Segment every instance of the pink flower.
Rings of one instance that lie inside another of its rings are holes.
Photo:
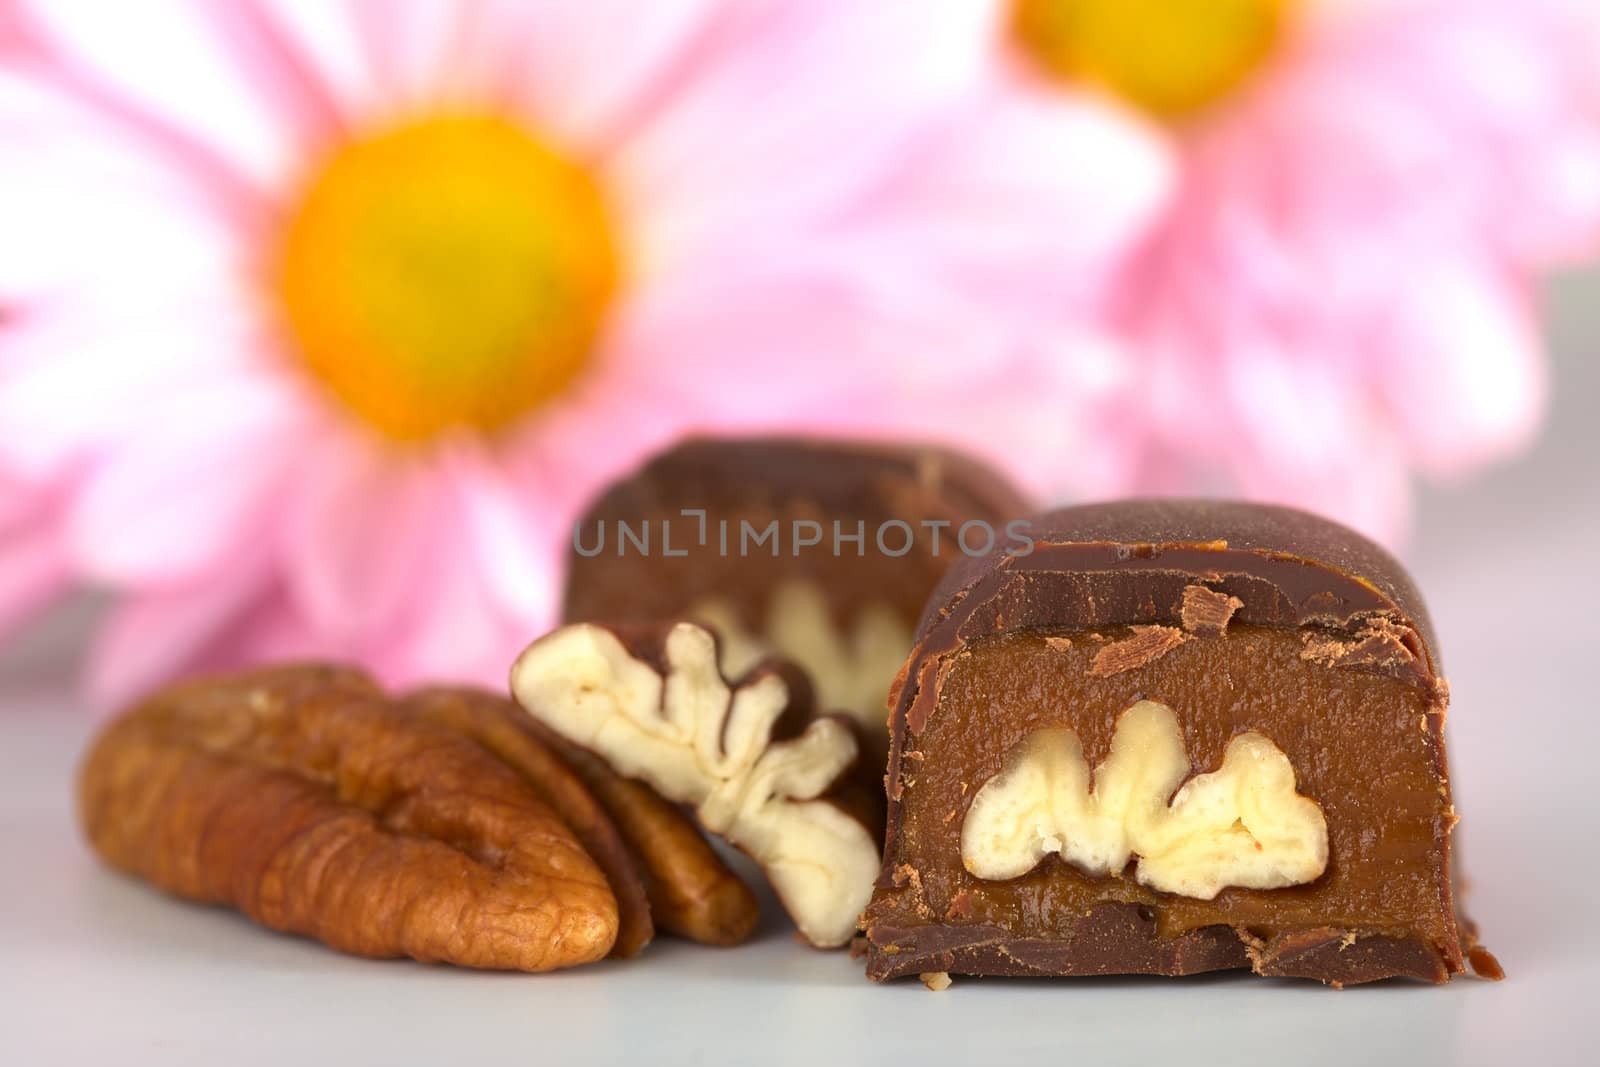
[[[1022,97],[1093,86],[1165,135],[1179,172],[1177,196],[1143,251],[1117,281],[1123,335],[1140,360],[1118,400],[1107,399],[1123,435],[1109,483],[1122,491],[1211,490],[1298,504],[1335,515],[1389,541],[1405,530],[1412,472],[1449,478],[1522,447],[1538,426],[1547,387],[1530,286],[1534,271],[1594,247],[1600,232],[1600,56],[1581,23],[1547,0],[1025,0],[997,24],[995,81]]]
[[[4,636],[59,592],[68,580],[68,563],[55,527],[56,511],[48,494],[17,482],[0,472],[0,542],[5,548],[0,553],[0,638]]]
[[[1067,366],[1017,345],[1043,307],[1075,309],[1058,336],[1086,341],[1070,358],[1096,368],[1095,285],[1141,235],[1166,191],[1166,159],[1149,136],[1084,97],[980,102],[987,12],[971,4],[726,1],[436,4],[422,2],[87,4],[0,3],[0,305],[23,311],[0,332],[0,470],[30,489],[0,507],[0,614],[19,609],[70,571],[117,594],[89,670],[95,697],[112,702],[179,672],[295,654],[355,658],[396,684],[432,677],[500,682],[516,648],[551,621],[561,558],[577,511],[602,484],[683,432],[935,430],[953,422],[1017,462],[1026,443],[1074,424]],[[992,383],[1049,383],[1033,413],[1009,411]]]

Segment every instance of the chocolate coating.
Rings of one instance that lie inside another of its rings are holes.
[[[1381,549],[1337,524],[1291,509],[1217,501],[1131,501],[1058,510],[1035,519],[1033,552],[963,561],[946,574],[922,615],[916,645],[892,696],[888,829],[883,873],[867,916],[869,975],[878,979],[935,970],[982,974],[1183,974],[1240,967],[1343,985],[1397,975],[1439,982],[1462,970],[1471,941],[1458,926],[1450,878],[1449,834],[1454,824],[1442,732],[1447,693],[1421,597],[1399,564]],[[999,773],[1007,753],[1035,729],[1065,726],[1076,732],[1091,767],[1105,758],[1119,713],[1141,698],[1163,702],[1175,710],[1193,773],[1215,771],[1230,740],[1248,730],[1267,735],[1293,764],[1299,792],[1318,801],[1326,817],[1330,857],[1325,871],[1310,883],[1262,890],[1230,886],[1209,901],[1158,891],[1136,881],[1130,871],[1094,876],[1052,855],[1019,878],[991,882],[968,873],[960,851],[962,821],[979,787]]]
[[[826,708],[848,711],[864,727],[867,758],[881,770],[887,754],[886,709],[888,690],[928,593],[962,553],[956,537],[963,523],[982,522],[1002,540],[1006,521],[1029,513],[1029,504],[1000,475],[973,460],[939,448],[786,438],[686,441],[657,456],[637,472],[611,486],[583,515],[569,563],[564,620],[650,622],[689,617],[720,631],[730,674],[741,674],[764,652],[795,660],[811,675]],[[792,536],[795,522],[819,524],[823,543],[799,547]],[[776,522],[779,541],[759,544],[740,539],[744,522],[757,532]],[[618,524],[650,532],[649,551],[623,541]],[[835,523],[847,537],[860,533],[862,540],[834,542]],[[885,530],[884,552],[876,535]]]
[[[917,527],[924,519],[958,524],[975,518],[998,524],[1029,512],[1027,501],[999,475],[971,459],[940,448],[785,438],[692,439],[675,446],[605,492],[580,519],[580,534],[602,523],[672,520],[676,555],[620,555],[612,542],[597,556],[571,555],[564,607],[566,621],[677,619],[705,595],[730,597],[749,626],[760,626],[769,590],[782,576],[817,581],[840,624],[876,600],[887,601],[915,620],[935,582],[959,553],[948,544],[937,558],[926,535],[906,557],[886,558],[873,552],[872,527],[896,519]],[[737,528],[732,553],[721,552],[715,527],[718,519],[758,523],[796,519],[868,525],[866,552],[790,551],[787,541],[776,556],[761,547],[744,559],[737,555]],[[706,510],[711,529],[705,545],[681,535],[698,531],[698,521],[681,515],[685,508]]]

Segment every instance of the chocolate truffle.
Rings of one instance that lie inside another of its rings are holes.
[[[939,448],[779,438],[687,441],[663,453],[606,491],[577,524],[563,612],[566,620],[639,623],[691,618],[719,632],[725,673],[736,678],[770,653],[794,661],[813,679],[820,707],[848,712],[864,726],[865,758],[882,768],[887,750],[886,701],[890,684],[910,648],[914,624],[929,593],[953,561],[1007,542],[1006,522],[1028,514],[1028,504],[999,474],[970,459]]]
[[[1425,610],[1411,581],[1390,555],[1348,529],[1303,512],[1231,501],[1125,501],[1065,509],[1034,519],[1032,550],[1003,549],[953,567],[930,599],[892,701],[888,826],[883,869],[866,917],[868,972],[875,980],[928,972],[1004,975],[1187,974],[1233,968],[1344,985],[1400,975],[1440,983],[1466,966],[1497,977],[1498,968],[1455,914],[1449,839],[1455,823],[1442,732],[1448,695]]]

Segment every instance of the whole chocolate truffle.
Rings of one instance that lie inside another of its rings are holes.
[[[886,701],[892,679],[909,651],[914,623],[935,583],[964,552],[980,553],[1007,540],[1006,522],[1029,512],[1027,502],[1001,476],[973,460],[940,448],[786,438],[684,441],[609,488],[577,523],[563,614],[567,621],[645,623],[688,617],[719,632],[726,673],[735,678],[768,654],[795,661],[812,678],[820,707],[848,712],[862,725],[865,757],[881,770],[887,750]]]

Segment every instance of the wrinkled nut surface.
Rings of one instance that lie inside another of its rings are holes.
[[[763,869],[802,934],[816,946],[846,944],[871,893],[880,862],[877,846],[859,818],[834,802],[831,794],[857,759],[857,744],[848,723],[833,717],[810,718],[799,733],[788,737],[784,728],[792,725],[790,687],[778,669],[761,669],[731,686],[719,671],[716,641],[708,631],[691,623],[675,623],[666,631],[659,664],[635,657],[614,631],[594,624],[573,624],[549,634],[526,649],[512,670],[512,689],[522,706],[570,741],[600,755],[619,773],[644,780],[670,799],[692,805],[702,825],[750,854]]]
[[[473,740],[519,774],[523,781],[559,816],[603,872],[617,901],[620,922],[611,955],[620,958],[634,957],[651,941],[654,929],[645,883],[632,849],[600,798],[594,796],[580,775],[564,759],[529,728],[533,725],[512,700],[496,694],[471,688],[434,687],[406,695],[399,703],[401,710],[419,720],[435,724]]]
[[[1256,732],[1241,734],[1230,742],[1219,770],[1194,777],[1178,788],[1191,771],[1175,714],[1166,705],[1144,699],[1121,713],[1107,759],[1095,769],[1092,782],[1079,740],[1069,728],[1046,728],[1031,733],[1009,754],[1004,770],[978,789],[962,826],[961,855],[968,872],[988,880],[1012,879],[1028,872],[1051,852],[1091,874],[1117,874],[1137,855],[1136,880],[1157,890],[1207,900],[1229,885],[1265,890],[1311,882],[1323,873],[1328,860],[1327,827],[1318,803],[1295,792],[1295,771],[1272,741]]]
[[[870,604],[844,630],[836,625],[823,590],[815,582],[791,580],[779,584],[772,592],[763,631],[756,635],[743,626],[731,603],[716,598],[700,603],[688,615],[716,631],[721,640],[723,674],[731,678],[741,677],[773,654],[796,663],[815,684],[819,707],[845,710],[875,734],[885,732],[887,692],[912,645],[912,626],[886,603]]]
[[[107,863],[184,897],[232,905],[266,927],[316,938],[335,948],[362,956],[412,958],[474,967],[542,971],[601,959],[611,948],[619,926],[616,902],[603,874],[558,817],[516,774],[475,743],[399,712],[364,674],[335,668],[298,665],[185,684],[160,692],[107,726],[92,746],[79,778],[80,817],[88,839]]]
[[[726,947],[742,943],[753,931],[759,918],[759,904],[754,894],[713,849],[695,823],[678,804],[668,801],[646,783],[621,776],[595,754],[574,744],[519,710],[529,729],[562,757],[606,810],[637,859],[653,921],[661,929],[703,944]]]

